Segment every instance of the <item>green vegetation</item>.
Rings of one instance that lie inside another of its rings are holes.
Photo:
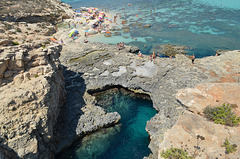
[[[229,138],[226,138],[224,144],[221,146],[226,148],[226,154],[229,154],[235,152],[237,149],[237,145],[235,144],[231,144],[228,139]]]
[[[37,74],[34,75],[35,79],[36,78],[40,76]]]
[[[206,107],[204,111],[204,113],[205,117],[213,121],[215,122],[213,123],[220,124],[230,126],[236,126],[238,125],[240,121],[240,117],[237,117],[234,113],[233,109],[237,107],[236,105],[223,104],[222,106],[216,107]]]
[[[188,156],[188,152],[184,151],[183,149],[177,148],[171,148],[165,151],[162,151],[161,156],[162,157],[165,159],[192,159],[192,157],[190,156]]]
[[[201,154],[198,153],[203,152],[205,151],[202,148],[201,150],[200,144],[202,140],[205,140],[205,137],[200,135],[197,135],[196,137],[197,141],[196,145],[194,147],[194,151],[192,152],[186,151],[190,149],[189,148],[187,144],[184,144],[184,146],[182,141],[181,144],[182,144],[181,148],[171,148],[161,152],[161,157],[163,157],[165,159],[193,159],[197,157],[201,157]],[[188,152],[190,153],[188,156]],[[190,143],[190,140],[189,141]],[[186,148],[183,148],[184,147]]]
[[[12,41],[12,44],[15,45],[19,45],[19,43],[15,41]]]

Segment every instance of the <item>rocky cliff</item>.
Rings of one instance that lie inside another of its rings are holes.
[[[61,2],[62,1],[56,0],[30,0],[32,1],[26,0],[11,1],[7,0],[1,0],[0,3],[0,20],[8,21],[21,22],[27,22],[31,23],[42,22],[49,22],[53,23],[60,22],[64,19],[69,18],[73,12],[68,8],[71,8],[71,6]]]
[[[63,69],[60,63],[59,58],[62,46],[57,44],[53,45],[50,41],[50,35],[56,32],[55,27],[50,23],[56,23],[62,18],[66,17],[67,13],[61,11],[67,10],[70,7],[59,2],[49,1],[6,1],[4,0],[0,2],[0,19],[5,21],[0,21],[0,110],[0,159],[30,158],[40,158],[44,159],[53,157],[55,150],[53,142],[53,129],[56,123],[60,108],[64,104],[65,98],[65,91],[64,84]],[[45,4],[49,4],[49,8],[44,8]],[[69,14],[73,10],[69,10]]]
[[[1,107],[0,122],[0,130],[1,148],[0,154],[1,158],[19,158],[17,157],[26,158],[51,158],[52,152],[55,148],[51,144],[53,133],[53,127],[55,124],[59,112],[59,108],[64,102],[64,84],[62,72],[62,68],[58,60],[59,54],[61,50],[61,46],[55,46],[49,47],[43,50],[39,49],[29,50],[25,44],[17,47],[3,48],[3,52],[1,54],[1,63],[0,68],[2,85],[0,88],[0,103]]]

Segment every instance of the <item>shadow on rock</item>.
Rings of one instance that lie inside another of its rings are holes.
[[[54,133],[56,144],[56,149],[58,154],[63,148],[70,146],[76,138],[77,137],[76,133],[76,129],[78,124],[78,121],[83,113],[81,109],[81,108],[85,106],[86,104],[83,98],[84,93],[86,89],[85,81],[84,80],[81,76],[82,74],[68,70],[67,68],[64,68],[65,86],[67,94],[66,95],[66,101],[64,105],[60,110],[59,114],[55,128],[55,135]]]
[[[20,159],[20,158],[16,152],[12,149],[6,145],[5,144],[1,144],[5,142],[5,139],[1,138],[0,139],[0,159]]]

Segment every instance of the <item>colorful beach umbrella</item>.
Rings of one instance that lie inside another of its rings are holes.
[[[69,37],[73,37],[72,36],[75,31],[74,31],[70,33],[69,36]]]

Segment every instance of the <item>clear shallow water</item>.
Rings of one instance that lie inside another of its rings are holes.
[[[215,50],[228,50],[239,49],[240,43],[240,0],[158,0],[150,0],[146,1],[140,0],[131,0],[127,1],[117,0],[93,0],[89,1],[83,0],[63,0],[63,2],[69,3],[74,8],[78,8],[84,6],[88,7],[92,6],[100,8],[107,8],[116,13],[121,13],[123,19],[127,19],[130,26],[130,32],[125,34],[123,32],[121,37],[117,36],[104,39],[103,42],[117,44],[120,40],[129,44],[137,46],[146,54],[152,53],[153,49],[156,45],[169,43],[177,45],[184,45],[190,47],[189,54],[195,54],[196,57],[201,57],[215,55]],[[153,24],[151,28],[140,28],[147,23]],[[95,38],[92,38],[91,41],[99,41],[99,37]],[[130,37],[138,38],[136,41]],[[124,5],[129,3],[133,6]],[[147,48],[143,46],[147,44]]]
[[[116,125],[113,127],[103,129],[85,137],[80,141],[76,143],[71,147],[67,150],[61,153],[57,158],[60,159],[140,159],[144,157],[149,155],[150,151],[148,147],[149,143],[148,138],[149,136],[145,130],[146,125],[147,121],[151,119],[156,113],[155,109],[152,106],[151,100],[133,96],[133,94],[122,89],[112,89],[105,92],[102,92],[95,94],[99,105],[105,108],[106,112],[113,112],[117,111],[121,115],[121,119],[120,124]]]

